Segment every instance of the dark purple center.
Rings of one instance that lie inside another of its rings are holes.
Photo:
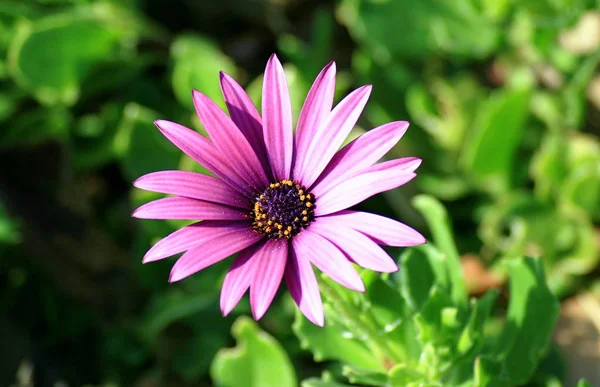
[[[272,238],[290,238],[296,235],[303,229],[307,227],[314,218],[314,213],[315,203],[314,196],[307,192],[306,188],[290,180],[284,180],[280,182],[271,184],[256,199],[251,215],[254,220],[253,225],[256,230],[263,233]]]

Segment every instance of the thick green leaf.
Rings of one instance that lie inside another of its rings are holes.
[[[8,64],[11,74],[20,85],[33,92],[37,99],[44,104],[73,104],[77,101],[81,82],[93,66],[104,61],[114,53],[123,33],[91,8],[85,16],[79,13],[54,16],[38,20],[34,23],[23,21],[18,26],[16,35],[11,44],[9,51]]]
[[[409,368],[404,364],[400,364],[395,366],[390,370],[388,374],[389,386],[394,387],[402,387],[406,386],[410,383],[417,382],[425,382],[425,376],[418,372],[414,370]]]
[[[484,185],[486,189],[496,193],[505,191],[510,184],[516,153],[521,143],[525,132],[524,127],[528,115],[530,95],[530,90],[504,90],[496,92],[483,102],[479,110],[474,126],[475,131],[470,140],[465,142],[463,150],[463,162],[467,170]]]
[[[383,366],[373,354],[359,340],[349,337],[340,328],[328,323],[322,328],[318,327],[311,323],[298,312],[293,326],[293,330],[300,340],[302,347],[310,350],[313,354],[315,361],[336,360],[369,370],[383,371]]]
[[[432,0],[424,2],[357,0],[344,0],[339,10],[338,14],[353,36],[372,51],[378,57],[388,58],[399,56],[417,58],[440,52],[476,57],[481,57],[490,52],[498,43],[498,28],[479,11],[471,0],[457,0],[450,2],[442,0]],[[402,39],[398,39],[398,29],[400,25],[402,30]]]
[[[387,386],[388,377],[385,373],[379,372],[375,372],[370,370],[366,370],[359,367],[344,365],[342,371],[342,373],[351,383],[372,386],[381,386],[383,387]]]
[[[219,80],[219,72],[222,71],[236,78],[236,67],[232,60],[225,55],[213,42],[206,38],[195,35],[181,35],[171,45],[171,56],[173,61],[172,78],[172,86],[176,97],[183,106],[193,109],[192,90],[196,89],[206,95],[223,108],[225,104],[221,92]]]
[[[459,353],[464,354],[479,349],[483,343],[485,323],[491,311],[499,292],[498,290],[489,290],[483,297],[478,300],[471,300],[471,309],[469,319],[458,340],[457,349]]]
[[[543,262],[539,259],[521,258],[508,261],[508,265],[510,276],[510,301],[507,316],[507,321],[496,348],[494,352],[501,360],[505,372],[513,383],[518,384],[525,383],[531,376],[550,342],[551,334],[559,312],[559,304],[556,298],[550,291],[546,284],[543,269]]]
[[[234,349],[223,349],[218,352],[213,361],[211,368],[211,375],[216,386],[227,387],[295,387],[297,383],[293,367],[283,347],[271,336],[259,328],[254,321],[246,317],[241,317],[233,324],[232,333],[238,344]]]
[[[425,218],[433,235],[436,247],[444,254],[444,258],[446,262],[445,266],[448,273],[450,292],[451,297],[458,306],[463,307],[467,305],[467,294],[464,281],[462,268],[457,248],[455,244],[450,223],[447,212],[441,203],[434,198],[426,195],[418,195],[413,200],[413,204]]]
[[[434,284],[434,273],[426,254],[422,249],[409,249],[404,252],[400,259],[400,266],[399,275],[400,287],[402,295],[412,309],[419,311],[423,305],[427,301],[431,289]]]

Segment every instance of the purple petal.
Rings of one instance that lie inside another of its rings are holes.
[[[274,177],[278,180],[284,180],[290,178],[293,153],[293,137],[292,116],[290,98],[287,83],[283,69],[277,57],[273,53],[268,62],[265,71],[263,84],[262,105],[263,129],[265,143],[268,156]]]
[[[220,74],[220,82],[221,88],[231,119],[247,139],[249,143],[256,153],[265,171],[270,171],[270,167],[267,156],[264,141],[261,117],[257,109],[245,91],[232,77],[222,71]]]
[[[133,184],[137,188],[160,193],[177,195],[195,199],[203,200],[227,205],[242,208],[248,208],[249,204],[248,199],[218,178],[198,173],[185,171],[160,171],[145,175],[137,179]]]
[[[234,208],[215,203],[197,200],[184,197],[169,197],[152,201],[141,206],[132,213],[132,217],[143,219],[166,219],[189,220],[243,220],[248,219],[248,211],[244,211],[238,208]]]
[[[399,163],[394,159],[395,164],[383,169],[374,169],[381,168],[379,164],[370,168],[366,172],[342,182],[322,196],[316,198],[315,215],[320,216],[330,214],[350,207],[376,194],[396,188],[406,183],[414,178],[416,174],[406,169],[406,163]],[[410,161],[411,167],[414,162]]]
[[[258,261],[254,256],[261,243],[257,243],[241,251],[236,258],[225,277],[221,291],[220,300],[220,305],[223,316],[227,316],[233,310],[249,287],[253,276],[256,271]]]
[[[342,226],[339,221],[330,221],[330,217],[321,217],[311,224],[309,230],[318,234],[330,241],[340,250],[346,254],[353,262],[364,268],[380,272],[394,272],[399,269],[393,259],[380,247],[372,240],[359,232],[354,230],[348,226]]]
[[[179,258],[173,267],[169,279],[170,282],[176,282],[193,274],[230,256],[231,255],[258,242],[265,235],[256,232],[249,228],[247,229],[213,238],[210,242],[190,249]]]
[[[229,117],[209,98],[194,89],[193,94],[194,105],[197,113],[201,121],[212,140],[223,156],[227,157],[230,164],[248,184],[260,192],[269,183],[265,172],[256,154],[242,133]]]
[[[247,221],[229,221],[205,220],[182,228],[168,235],[155,244],[144,256],[143,261],[145,263],[156,261],[188,250],[201,244],[211,243],[212,239],[237,234],[251,230],[251,227]]]
[[[394,170],[400,172],[413,172],[422,164],[422,159],[415,157],[405,157],[387,161],[380,163],[375,164],[368,168],[365,172],[372,172],[388,170]]]
[[[314,324],[322,327],[324,324],[324,315],[322,303],[318,285],[316,277],[308,257],[300,255],[293,250],[295,249],[289,249],[288,262],[286,266],[284,275],[289,292],[297,305],[306,318]]]
[[[325,168],[350,132],[356,123],[369,97],[371,90],[371,86],[367,85],[356,90],[341,101],[331,112],[320,127],[314,134],[306,151],[302,158],[297,158],[296,161],[297,166],[294,172],[294,178],[300,181],[305,186],[311,186]]]
[[[307,96],[299,116],[295,137],[295,159],[300,160],[304,159],[309,146],[327,116],[331,111],[333,103],[335,88],[335,81],[336,67],[334,62],[330,62],[319,74],[315,80]],[[294,165],[294,176],[298,175],[297,171],[298,165]]]
[[[251,281],[250,294],[250,301],[253,315],[255,320],[259,320],[264,315],[271,303],[281,283],[286,265],[288,253],[288,244],[287,240],[276,240],[272,239],[267,241],[264,245],[255,255],[254,259],[257,266]]]
[[[418,232],[410,227],[404,224],[389,218],[370,213],[364,212],[350,211],[346,210],[330,215],[318,218],[318,222],[325,219],[331,224],[335,223],[342,227],[349,227],[364,234],[372,239],[379,244],[401,247],[413,246],[426,243],[426,239]]]
[[[292,241],[294,250],[298,255],[306,258],[324,273],[337,282],[353,290],[364,292],[365,288],[360,276],[356,271],[351,263],[342,253],[338,248],[322,236],[307,229],[298,234]]]
[[[224,158],[212,142],[198,133],[190,129],[169,121],[159,120],[154,123],[162,133],[175,145],[185,153],[201,165],[230,185],[246,195],[251,196],[252,192],[244,181]]]
[[[399,121],[386,124],[371,130],[356,139],[337,152],[331,160],[323,172],[310,190],[316,196],[320,196],[336,185],[344,180],[359,174],[383,157],[400,139],[408,129],[409,123],[405,121]]]

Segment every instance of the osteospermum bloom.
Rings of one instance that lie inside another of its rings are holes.
[[[173,122],[159,120],[154,123],[170,141],[216,176],[184,171],[162,171],[148,174],[135,181],[135,187],[155,192],[176,195],[146,203],[133,213],[134,217],[148,219],[179,219],[200,221],[174,232],[158,242],[144,256],[144,262],[153,262],[185,251],[172,267],[169,282],[179,281],[238,252],[225,278],[221,292],[220,305],[224,315],[229,314],[249,288],[253,318],[260,319],[269,307],[283,279],[292,297],[304,315],[315,324],[322,326],[324,322],[322,303],[313,265],[332,279],[353,290],[364,291],[365,287],[353,264],[379,272],[392,272],[398,269],[394,261],[379,245],[410,246],[424,243],[425,239],[415,230],[397,221],[374,214],[346,209],[378,193],[393,189],[413,179],[421,159],[410,157],[377,163],[399,140],[408,128],[406,121],[392,122],[370,130],[339,150],[343,142],[357,122],[371,92],[370,84],[356,89],[333,108],[336,69],[333,62],[326,66],[317,77],[306,98],[294,133],[288,88],[281,64],[274,54],[266,65],[262,97],[262,117],[241,86],[227,74],[221,73],[220,81],[229,116],[204,94],[193,90],[194,104],[198,115],[210,138]]]

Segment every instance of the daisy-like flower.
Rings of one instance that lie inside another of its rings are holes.
[[[221,73],[220,82],[229,116],[204,94],[193,90],[195,109],[211,140],[174,122],[159,120],[154,123],[170,141],[216,176],[184,171],[163,171],[147,174],[134,182],[135,186],[145,190],[175,195],[142,205],[131,216],[146,219],[179,219],[200,221],[176,231],[156,243],[144,256],[144,264],[184,252],[172,267],[169,282],[179,281],[238,252],[225,278],[221,292],[220,305],[224,315],[229,314],[249,288],[253,318],[260,319],[269,307],[283,278],[292,297],[304,315],[315,324],[323,327],[324,315],[317,280],[312,265],[342,285],[363,292],[365,287],[353,264],[379,272],[395,272],[398,268],[394,261],[379,245],[410,246],[425,243],[423,236],[404,224],[382,216],[347,209],[378,193],[396,188],[413,179],[421,159],[410,157],[377,163],[401,138],[409,124],[404,121],[392,122],[370,130],[339,150],[343,142],[355,125],[370,95],[371,85],[358,88],[333,107],[336,68],[333,62],[326,66],[317,77],[307,96],[294,133],[289,94],[283,68],[274,54],[268,61],[264,76],[262,99],[262,117],[241,86],[227,74]]]

